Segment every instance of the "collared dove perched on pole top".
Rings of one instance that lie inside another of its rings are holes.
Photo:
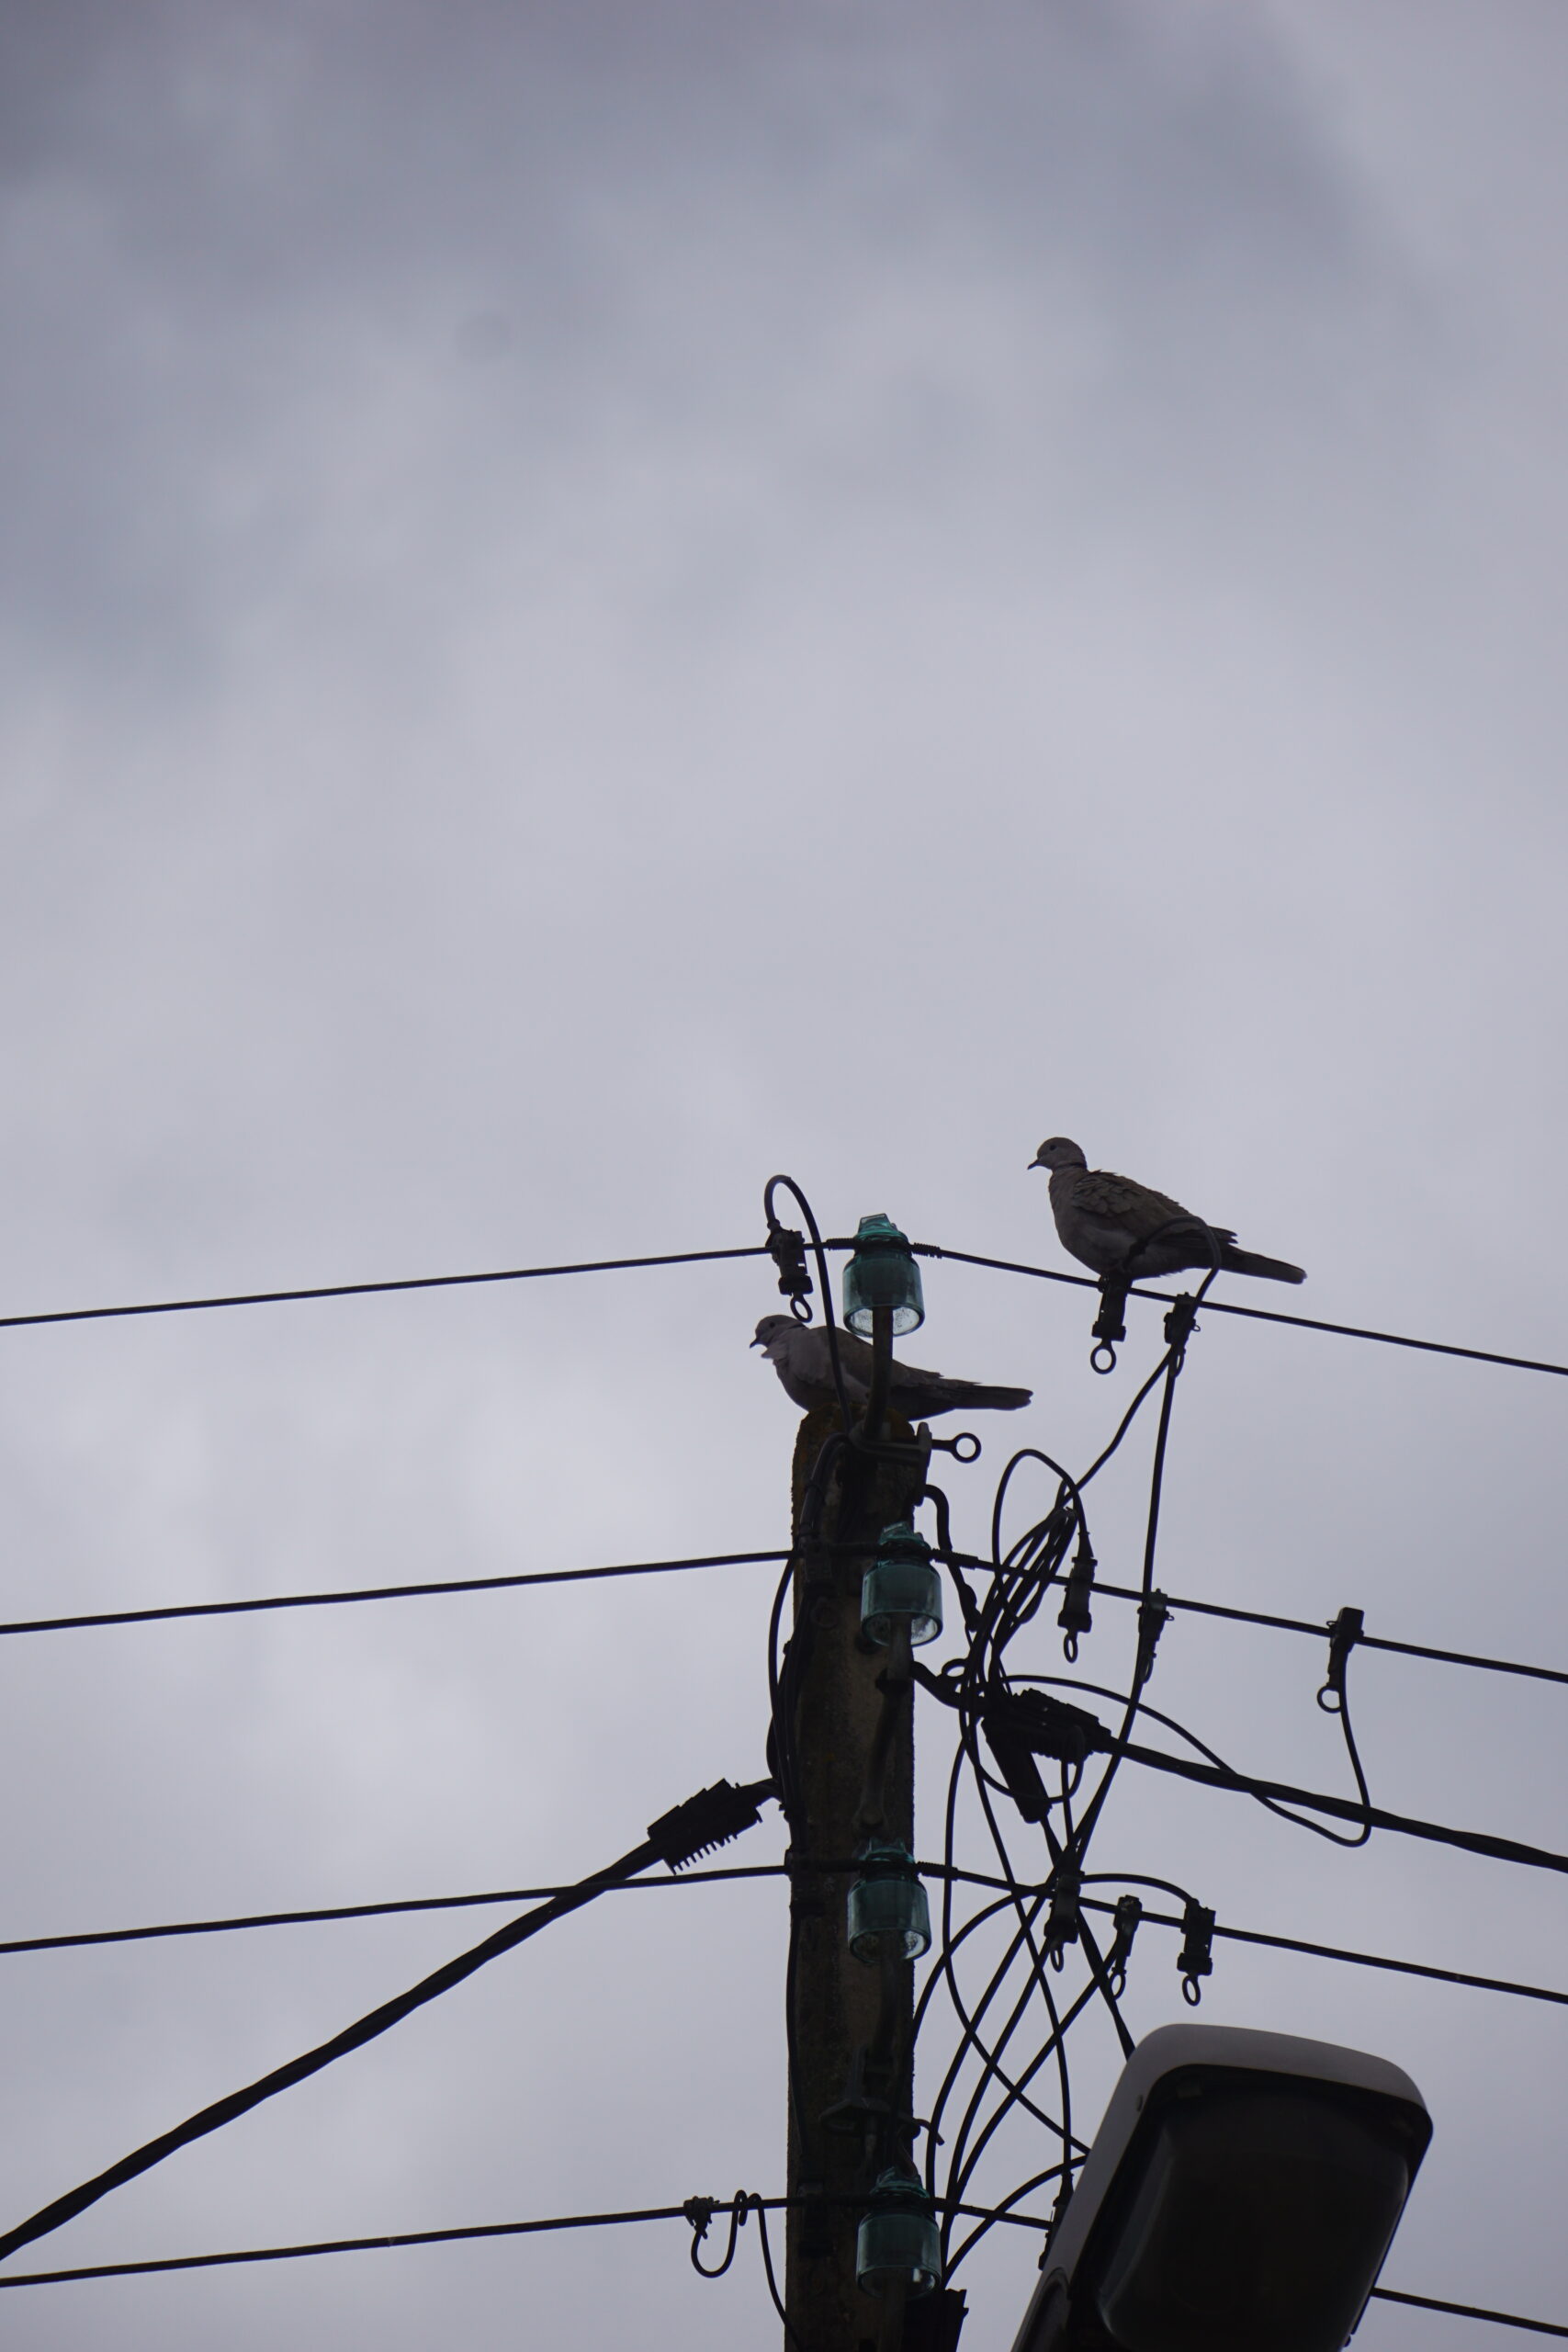
[[[1069,1253],[1100,1275],[1131,1272],[1136,1280],[1191,1269],[1208,1269],[1215,1261],[1224,1271],[1294,1283],[1304,1281],[1304,1272],[1292,1264],[1236,1248],[1234,1233],[1194,1216],[1171,1198],[1112,1171],[1089,1170],[1081,1147],[1066,1137],[1054,1136],[1042,1143],[1032,1165],[1050,1170],[1050,1197],[1058,1236]]]
[[[789,1315],[773,1314],[759,1321],[751,1346],[762,1348],[787,1395],[804,1412],[837,1403],[828,1337],[823,1327],[803,1327]],[[1031,1390],[982,1385],[908,1366],[893,1360],[889,1400],[893,1408],[912,1422],[956,1409],[1021,1409],[1032,1401]],[[868,1396],[873,1362],[873,1346],[840,1328],[836,1335],[845,1393],[851,1407],[863,1406]]]

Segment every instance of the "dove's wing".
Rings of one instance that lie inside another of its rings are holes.
[[[1074,1170],[1070,1204],[1077,1213],[1136,1239],[1150,1234],[1173,1220],[1187,1218],[1191,1215],[1177,1201],[1111,1170]]]
[[[872,1346],[840,1326],[837,1331],[839,1357],[846,1395],[852,1405],[863,1402],[868,1390],[873,1357]],[[801,1367],[809,1366],[809,1376],[829,1392],[833,1392],[832,1356],[825,1326],[804,1327],[794,1342]]]

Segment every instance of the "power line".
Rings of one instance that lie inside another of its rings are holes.
[[[352,2253],[370,2252],[581,2229],[691,2219],[688,2205],[699,2202],[694,2199],[679,2205],[344,2239],[81,2267],[50,2272],[0,2276],[0,2289],[13,2289]],[[950,2210],[965,2216],[1001,2222],[1043,2232],[1049,2226],[1049,2217],[958,2204]],[[786,2211],[792,2200],[781,2197],[751,2199],[752,2210]],[[727,2200],[703,2200],[718,2211]]]
[[[1212,1932],[1216,1939],[1281,1951],[1458,1985],[1462,1988],[1497,1993],[1568,2007],[1568,1992],[1342,1948],[1290,1937],[1215,1924]],[[1145,1909],[1140,1912],[1139,1925],[1156,1925],[1184,1932],[1187,1923],[1182,1917]],[[1082,1907],[1114,1916],[1114,1904],[1084,1895]]]
[[[764,1246],[742,1247],[438,1276],[406,1278],[193,1297],[118,1306],[49,1311],[0,1317],[0,1329],[285,1303],[510,1283],[559,1276],[715,1261],[768,1255]]]
[[[739,1247],[434,1276],[391,1279],[203,1296],[0,1317],[0,1329],[458,1287],[467,1287],[602,1272],[615,1272],[769,1256],[765,1244]],[[1567,1364],[1269,1310],[1209,1297],[1205,1311],[1568,1378]],[[1100,1287],[1091,1277],[927,1243],[912,1243],[913,1253],[1090,1290]],[[1134,1285],[1127,1295],[1171,1305],[1176,1295]],[[823,1250],[842,1252],[854,1249],[853,1239],[832,1238],[822,1242]]]
[[[1568,1856],[1487,1833],[1458,1829],[1389,1812],[1367,1804],[1243,1774],[1227,1766],[1202,1764],[1108,1736],[1104,1744],[1112,1756],[1122,1755],[1130,1760],[1208,1786],[1260,1799],[1303,1806],[1359,1826],[1363,1824],[1521,1866],[1568,1873]]]
[[[1568,1377],[1568,1365],[1398,1334],[1370,1327],[1358,1327],[1247,1306],[1209,1296],[1203,1303],[1207,1311],[1506,1367]],[[911,1246],[917,1255],[957,1261],[1092,1290],[1100,1288],[1095,1279],[1017,1261],[1004,1261],[935,1245],[916,1243]],[[1133,1285],[1126,1295],[1171,1305],[1177,1295]],[[829,1241],[827,1248],[842,1248],[853,1245]]]
[[[551,1901],[570,1890],[558,1885],[254,1915],[0,1941],[0,1956],[299,1925],[308,1925],[523,1902]],[[678,1877],[632,1879],[605,1888],[604,1893],[655,1891],[714,1883],[788,1875],[785,1864],[774,1864],[682,1871]]]
[[[319,1591],[0,1623],[0,1637],[449,1595],[705,1569],[718,1566],[780,1563],[794,1555],[777,1548],[482,1577],[433,1580],[379,1587]],[[1568,1685],[1568,1670],[1414,1643],[1361,1632],[1356,1646],[1434,1662]],[[1330,1625],[1162,1592],[1168,1610],[1309,1636],[1320,1642],[1329,1638]],[[1140,1589],[1095,1581],[1089,1596],[1139,1603],[1145,1598]],[[932,1552],[958,1567],[980,1568],[987,1565],[974,1554]]]
[[[1356,1634],[1355,1646],[1472,1668],[1568,1685],[1568,1671],[1483,1655],[1470,1654],[1381,1636],[1361,1631]],[[1310,1636],[1321,1642],[1329,1637],[1331,1625],[1164,1593],[1160,1595],[1168,1609]],[[1146,1597],[1139,1589],[1095,1582],[1092,1596],[1140,1602]],[[958,1555],[960,1565],[984,1566],[968,1555]]]
[[[558,1886],[539,1886],[455,1895],[280,1912],[0,1941],[0,1956],[300,1925],[310,1925],[552,1899],[568,1890]],[[1568,2006],[1568,1992],[1277,1934],[1215,1924],[1214,1938],[1562,2006]],[[676,1877],[632,1879],[604,1890],[610,1894],[629,1894],[789,1876],[786,1863],[685,1871]],[[1042,1887],[923,1860],[916,1865],[922,1876],[1030,1896],[1047,1892]],[[1181,1931],[1186,1924],[1179,1917],[1145,1909],[1140,1921]],[[821,1872],[859,1871],[860,1862],[816,1861],[812,1866]],[[1085,1894],[1082,1907],[1113,1916],[1115,1905]]]
[[[1371,2294],[1377,2299],[1559,2337],[1568,2337],[1568,2325],[1545,2322],[1490,2309],[1426,2297],[1404,2291],[1374,2287]]]
[[[227,1601],[169,1605],[132,1611],[97,1612],[66,1617],[0,1623],[0,1636],[113,1626],[484,1591],[702,1569],[708,1567],[779,1562],[791,1556],[787,1552],[773,1550],[694,1556],[580,1568],[254,1598]]]

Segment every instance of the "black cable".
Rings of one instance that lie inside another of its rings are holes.
[[[361,2237],[133,2262],[92,2266],[50,2272],[0,2276],[0,2289],[16,2289],[219,2267],[392,2249],[660,2221],[690,2220],[689,2201],[682,2205]],[[966,2216],[1002,2222],[1039,2233],[1049,2226],[1049,2217],[966,2206],[955,2209]],[[750,2209],[758,2212],[784,2211],[804,2200],[753,2197]]]
[[[771,1236],[777,1228],[773,1202],[775,1190],[783,1186],[793,1195],[808,1228],[817,1268],[833,1382],[840,1410],[842,1432],[848,1436],[852,1423],[843,1377],[838,1331],[833,1306],[831,1287],[825,1253],[828,1247],[853,1250],[854,1242],[824,1243],[810,1204],[800,1186],[791,1177],[781,1173],[770,1178],[764,1189],[763,1204]]]
[[[1353,1823],[1370,1822],[1373,1828],[1382,1828],[1517,1865],[1568,1873],[1568,1856],[1485,1833],[1457,1829],[1270,1781],[1258,1780],[1227,1769],[1201,1765],[1132,1743],[1118,1743],[1121,1754],[1130,1760],[1210,1786],[1269,1803],[1271,1799],[1308,1807]]]
[[[57,2229],[115,2188],[146,2172],[167,2157],[378,2037],[417,2008],[451,1989],[491,1961],[530,1939],[542,1928],[592,1901],[610,1885],[663,1860],[673,1869],[711,1844],[725,1842],[756,1816],[755,1802],[769,1791],[761,1784],[745,1791],[727,1790],[731,1804],[713,1806],[717,1791],[707,1791],[654,1824],[642,1844],[557,1897],[515,1919],[311,2050],[207,2107],[0,2234],[0,2259]],[[697,1835],[705,1798],[715,1822]]]
[[[12,2289],[208,2267],[297,2259],[322,2256],[398,2248],[688,2218],[684,2205],[599,2213],[335,2240],[134,2262],[101,2265],[42,2273],[0,2276],[0,2289]],[[787,2199],[768,2200],[774,2206],[785,2205]]]
[[[772,1255],[766,1244],[443,1276],[407,1278],[176,1299],[113,1306],[59,1310],[0,1317],[0,1329],[276,1303],[285,1303],[505,1283],[590,1272],[633,1270]],[[1212,1298],[1206,1302],[1209,1311],[1568,1378],[1568,1365],[1263,1309]],[[978,1266],[1077,1287],[1099,1289],[1096,1279],[927,1243],[910,1243],[914,1255]],[[816,1244],[818,1252],[853,1250],[853,1238],[829,1238]],[[1176,1295],[1134,1285],[1127,1295],[1170,1305]]]
[[[1363,1632],[1358,1637],[1358,1646],[1422,1659],[1568,1685],[1568,1670],[1401,1641]],[[1328,1624],[1168,1594],[1161,1595],[1170,1612],[1197,1614],[1310,1636],[1322,1643],[1332,1630]],[[1138,1589],[1095,1582],[1095,1596],[1139,1603],[1145,1597]]]
[[[558,1885],[245,1916],[0,1941],[0,1956],[279,1927],[317,1924],[460,1908],[551,1900],[570,1890]],[[620,1883],[604,1891],[614,1894],[664,1890],[716,1882],[787,1876],[788,1865],[782,1863],[683,1871],[669,1878],[641,1878]]]
[[[1348,1849],[1357,1849],[1368,1842],[1371,1830],[1363,1814],[1370,1805],[1359,1757],[1352,1747],[1351,1756],[1361,1797],[1361,1811],[1350,1815],[1362,1822],[1355,1838],[1344,1838],[1325,1825],[1303,1817],[1259,1792],[1261,1787],[1248,1789],[1265,1809],[1291,1824]],[[1225,1785],[1239,1785],[1244,1779],[1214,1750],[1179,1720],[1140,1699],[1140,1712],[1190,1744],[1220,1772],[1227,1776]],[[1030,1686],[1066,1688],[1083,1695],[1099,1696],[1126,1706],[1126,1695],[1109,1687],[1091,1683],[1077,1676],[1029,1675],[1015,1676],[1014,1681]],[[1131,1753],[1122,1743],[1114,1752]]]
[[[1368,1327],[1359,1327],[1255,1307],[1211,1297],[1205,1303],[1208,1311],[1504,1366],[1568,1378],[1568,1365],[1401,1335]],[[915,1255],[943,1259],[1082,1288],[1099,1289],[1098,1280],[1017,1261],[1009,1261],[930,1244],[912,1243]],[[1133,1285],[1127,1295],[1169,1305],[1177,1295]],[[850,1246],[829,1241],[828,1248]]]
[[[1012,2218],[1010,2209],[1021,2198],[1034,2189],[1060,2177],[1064,2168],[1056,2165],[1038,2174],[1011,2192],[999,2207],[986,2216],[944,2262],[944,2283],[948,2282],[977,2242],[998,2222]]]
[[[169,1605],[146,1609],[0,1623],[0,1636],[317,1607],[485,1591],[781,1561],[793,1555],[773,1550],[675,1558],[658,1561],[341,1590],[331,1590],[215,1602]]]
[[[1568,2325],[1540,2321],[1483,2307],[1472,2306],[1375,2286],[1371,2291],[1372,2298],[1559,2337],[1568,2337]]]
[[[1568,2007],[1568,1992],[1375,1954],[1276,1934],[1216,1925],[1212,1932],[1216,1939],[1400,1973],[1473,1990],[1485,1991]],[[1186,1927],[1183,1918],[1145,1909],[1139,1924],[1159,1926],[1180,1931]],[[1112,1915],[1115,1906],[1100,1899],[1084,1897],[1085,1907]],[[1120,1873],[1109,1873],[1117,1882],[1131,1884],[1163,1883]]]
[[[251,1306],[498,1283],[602,1272],[621,1271],[765,1256],[770,1253],[764,1245],[439,1276],[397,1279],[186,1298],[122,1306],[51,1311],[0,1317],[0,1329]]]

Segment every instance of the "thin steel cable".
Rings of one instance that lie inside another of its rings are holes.
[[[0,1636],[108,1627],[151,1623],[461,1594],[782,1561],[793,1555],[778,1550],[682,1557],[655,1561],[338,1590],[326,1590],[214,1602],[164,1605],[152,1608],[0,1623]]]
[[[764,1256],[770,1254],[762,1244],[739,1248],[695,1251],[437,1276],[393,1279],[183,1298],[115,1306],[0,1316],[0,1329],[336,1298],[511,1283],[593,1272],[624,1271]]]
[[[0,2276],[0,2289],[14,2289],[363,2252],[371,2252],[572,2230],[690,2219],[685,2204],[679,2205],[334,2240],[77,2267],[49,2272]],[[1005,2222],[1039,2233],[1050,2225],[1048,2216],[961,2205],[953,2210],[967,2217]],[[751,2199],[752,2211],[788,2211],[795,2200],[784,2197]],[[715,2199],[716,2211],[726,2201]]]
[[[1357,1646],[1425,1660],[1568,1685],[1568,1670],[1404,1641],[1363,1632],[1358,1636]],[[1164,1593],[1162,1597],[1172,1614],[1190,1613],[1309,1636],[1320,1642],[1326,1641],[1332,1629],[1330,1620],[1319,1623]],[[1095,1581],[1094,1596],[1138,1603],[1146,1598],[1140,1589]],[[982,1565],[968,1555],[959,1555],[959,1565]]]
[[[0,1317],[0,1329],[425,1290],[482,1285],[602,1272],[615,1272],[768,1256],[766,1244],[448,1275],[406,1278],[189,1297],[118,1306],[45,1311]],[[1566,1378],[1566,1364],[1269,1310],[1210,1297],[1207,1311]],[[1100,1288],[1094,1278],[917,1241],[910,1245],[915,1255],[963,1263],[1085,1289]],[[1134,1285],[1127,1295],[1169,1305],[1177,1295]],[[829,1237],[819,1243],[823,1252],[853,1250],[853,1239]]]
[[[550,1901],[570,1891],[568,1887],[557,1885],[245,1916],[0,1941],[0,1956],[277,1927],[307,1925],[524,1902]],[[686,1871],[670,1877],[630,1880],[604,1889],[613,1894],[650,1891],[724,1881],[788,1876],[788,1867],[784,1863]],[[845,1870],[859,1869],[859,1864],[845,1864]]]
[[[1207,1311],[1512,1368],[1568,1378],[1568,1364],[1401,1335],[1370,1327],[1359,1327],[1255,1307],[1211,1297],[1205,1303]],[[1018,1261],[1010,1261],[930,1244],[912,1243],[915,1255],[948,1260],[1090,1290],[1099,1289],[1098,1280]],[[1169,1305],[1177,1295],[1135,1285],[1126,1295]],[[829,1241],[828,1248],[848,1246]]]
[[[1475,2319],[1487,2323],[1559,2337],[1568,2337],[1568,2325],[1541,2321],[1495,2310],[1417,2295],[1407,2291],[1375,2287],[1371,2290],[1373,2298],[1444,2313]]]

